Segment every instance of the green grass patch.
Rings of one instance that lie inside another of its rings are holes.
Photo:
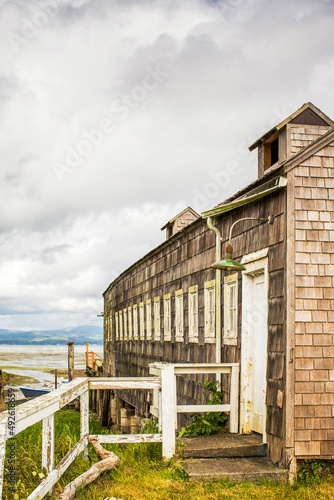
[[[265,500],[330,500],[334,498],[334,480],[332,475],[322,478],[293,485],[272,483],[268,481],[262,481],[258,484],[244,483],[234,483],[228,480],[206,481],[189,481],[178,460],[164,461],[161,457],[161,444],[147,444],[142,443],[125,445],[104,445],[105,448],[116,453],[121,459],[121,465],[116,469],[102,475],[94,482],[77,493],[76,500],[101,500],[106,497],[114,497],[125,500],[225,500],[229,499],[240,500],[248,499]],[[22,500],[39,484],[43,476],[41,469],[41,455],[42,425],[39,423],[32,426],[7,442],[7,454],[5,476],[4,500]],[[60,461],[79,439],[80,431],[80,413],[72,410],[65,410],[55,413],[55,464]],[[47,498],[56,499],[68,483],[87,470],[91,464],[99,460],[93,447],[89,445],[89,461],[78,457],[57,484],[53,495]],[[10,445],[14,441],[17,460],[17,498],[8,489],[8,481]],[[109,433],[107,429],[103,428],[95,415],[90,415],[90,434],[98,434]]]

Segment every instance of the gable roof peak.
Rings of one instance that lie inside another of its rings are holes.
[[[293,113],[286,118],[263,135],[258,139],[249,147],[249,151],[252,151],[265,141],[276,132],[277,132],[287,125],[289,123],[299,123],[298,118],[303,123],[307,123],[306,119],[308,114],[308,120],[312,115],[312,120],[319,125],[328,126],[334,128],[334,122],[318,108],[310,102],[305,103]]]

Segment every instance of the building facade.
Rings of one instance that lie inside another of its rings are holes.
[[[147,376],[149,362],[195,363],[223,362],[240,364],[240,433],[256,432],[262,435],[267,447],[269,459],[286,466],[300,458],[334,459],[334,295],[333,291],[334,269],[334,123],[311,103],[307,103],[255,142],[249,149],[258,149],[258,179],[222,204],[189,221],[175,232],[170,229],[167,240],[139,260],[112,282],[104,293],[104,376]],[[203,375],[178,377],[178,404],[190,404],[203,401]],[[210,267],[215,261],[220,260],[229,239],[230,228],[234,223],[232,239],[233,258],[246,268],[241,272],[216,270]],[[119,394],[124,401],[145,413],[149,406],[149,396],[134,392]],[[227,403],[229,399],[229,380],[222,376],[222,389]]]

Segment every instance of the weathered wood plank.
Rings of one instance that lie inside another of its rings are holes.
[[[98,439],[99,443],[110,444],[115,443],[126,444],[135,443],[139,443],[162,442],[162,434],[122,434],[120,435],[93,435],[88,437],[94,437]]]
[[[51,490],[58,480],[77,457],[85,448],[88,444],[88,437],[84,437],[74,446],[58,464],[56,467],[40,484],[27,498],[26,500],[36,500],[39,498],[41,499]]]
[[[115,390],[120,389],[161,389],[161,381],[153,378],[148,378],[144,379],[144,378],[137,379],[129,378],[126,380],[119,380],[110,381],[106,380],[104,381],[97,377],[96,380],[90,380],[89,385],[89,389],[111,389]]]
[[[43,419],[42,436],[42,469],[45,468],[49,475],[54,467],[54,414],[51,415]]]

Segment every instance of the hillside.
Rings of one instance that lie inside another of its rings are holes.
[[[84,325],[82,326],[52,330],[38,330],[26,331],[14,330],[0,329],[0,344],[39,345],[50,345],[65,344],[69,341],[73,341],[76,344],[84,344],[88,342],[92,344],[103,344],[103,331],[102,327]]]

